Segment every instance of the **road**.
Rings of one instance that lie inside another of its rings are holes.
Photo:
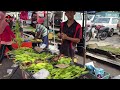
[[[86,43],[89,44],[94,44],[95,43],[99,45],[97,46],[101,46],[112,45],[116,47],[120,47],[120,36],[119,36],[115,34],[116,35],[114,35],[111,37],[106,38],[104,41],[99,41],[98,43],[97,39],[92,39],[88,42]]]

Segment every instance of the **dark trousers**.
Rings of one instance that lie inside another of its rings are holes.
[[[13,47],[11,45],[7,45],[1,44],[0,53],[0,63],[1,63],[4,57],[4,52],[5,54],[6,46],[9,50],[13,50]]]
[[[48,47],[48,36],[44,36],[42,39],[44,45],[45,43]]]

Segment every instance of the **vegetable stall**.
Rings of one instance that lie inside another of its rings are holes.
[[[65,56],[61,56],[58,61],[55,61],[55,58],[58,57],[58,54],[52,52],[48,49],[37,52],[32,47],[28,46],[23,46],[22,48],[23,40],[20,38],[18,30],[18,25],[16,25],[17,29],[16,27],[17,42],[18,46],[15,50],[7,52],[7,54],[9,57],[9,59],[12,59],[15,64],[19,64],[18,65],[22,71],[23,78],[26,79],[79,79],[84,78],[85,75],[87,79],[88,78],[87,75],[89,76],[89,79],[96,78],[94,75],[90,74],[88,69],[85,67],[86,51],[86,43],[84,42],[84,57],[83,65],[79,64],[76,63],[77,60],[78,59],[73,57],[72,59],[69,57]],[[55,34],[54,36],[54,48],[55,46]],[[85,18],[85,27],[86,25],[86,16]],[[53,26],[53,32],[54,30],[54,24]],[[84,24],[84,20],[83,18],[83,22]],[[86,13],[85,15],[87,15]],[[84,31],[86,31],[85,29]],[[54,20],[53,21],[54,23]],[[85,35],[85,32],[84,33]]]
[[[82,75],[87,74],[88,72],[85,67],[82,67],[71,64],[71,58],[67,57],[62,57],[57,61],[53,61],[54,58],[58,56],[55,54],[53,54],[49,51],[44,51],[40,53],[36,53],[32,48],[22,47],[18,49],[13,51],[8,52],[9,57],[12,59],[13,59],[14,63],[18,64],[19,65],[21,70],[24,72],[25,72],[30,75],[33,79],[33,75],[38,72],[42,69],[46,69],[49,73],[48,77],[45,78],[50,79],[71,79],[78,78]],[[36,78],[39,79],[41,78]]]

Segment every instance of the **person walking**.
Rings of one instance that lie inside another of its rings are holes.
[[[13,50],[12,43],[13,38],[15,41],[15,36],[10,27],[8,23],[6,22],[5,17],[5,12],[4,14],[1,10],[0,12],[0,47],[1,45],[0,50],[0,65],[2,65],[2,62],[4,58],[4,54],[6,49],[6,46],[9,50]]]

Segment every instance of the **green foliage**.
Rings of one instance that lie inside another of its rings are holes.
[[[71,66],[70,66],[66,68],[62,69],[64,68],[54,68],[50,73],[50,77],[49,75],[48,79],[73,79],[80,76],[80,75],[88,73],[88,71],[84,71],[87,69],[85,68],[81,68],[78,66],[73,65]]]
[[[20,48],[23,41],[22,37],[21,39],[21,34],[19,30],[20,28],[20,23],[17,21],[16,20],[15,30],[17,43],[18,44],[18,48]]]
[[[33,64],[27,68],[26,69],[27,71],[36,73],[37,72],[42,69],[46,69],[50,72],[51,72],[53,68],[52,64],[46,63],[40,63],[36,64]]]
[[[46,62],[48,58],[53,57],[51,56],[54,56],[49,53],[44,52],[40,54],[39,53],[35,53],[33,49],[32,48],[22,47],[18,49],[11,52],[10,53],[15,55],[15,61],[18,62],[25,63],[26,62],[30,62],[34,63],[36,59],[37,60],[41,60]]]
[[[71,58],[62,57],[58,60],[57,64],[70,64],[72,60]]]

